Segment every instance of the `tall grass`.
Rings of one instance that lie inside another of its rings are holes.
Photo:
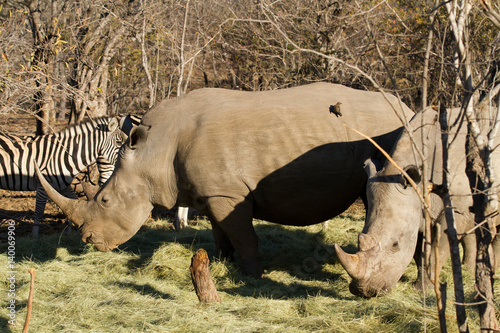
[[[29,288],[28,268],[36,268],[37,275],[30,332],[423,332],[435,332],[439,330],[434,297],[430,294],[424,297],[413,289],[412,283],[416,275],[416,267],[411,265],[393,291],[384,298],[362,299],[349,294],[348,288],[349,278],[336,259],[333,248],[335,242],[354,251],[363,222],[358,216],[343,215],[331,220],[329,230],[322,230],[320,225],[305,227],[285,227],[255,220],[256,229],[260,239],[261,261],[267,272],[267,278],[256,279],[240,276],[237,263],[211,261],[211,273],[222,300],[220,304],[200,305],[190,279],[189,267],[192,256],[197,249],[203,248],[212,256],[215,251],[209,223],[203,219],[183,231],[172,231],[167,221],[150,222],[131,240],[112,253],[97,252],[92,246],[82,244],[78,235],[51,235],[33,239],[28,237],[16,239],[17,326],[8,325],[6,289],[7,285],[5,244],[1,245],[0,266],[0,331],[20,332],[24,321]],[[473,278],[465,272],[467,302],[474,302]],[[478,318],[475,308],[469,308],[468,313],[471,331],[478,331]],[[453,303],[448,302],[447,317],[450,331],[456,331]],[[448,266],[443,273],[443,280],[449,281],[449,299],[453,296],[451,274]]]

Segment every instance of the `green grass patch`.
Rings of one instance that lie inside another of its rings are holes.
[[[216,254],[209,223],[203,219],[183,231],[173,231],[168,221],[149,222],[129,241],[110,253],[97,252],[91,245],[84,245],[77,234],[41,236],[38,240],[28,237],[16,239],[16,326],[8,325],[7,294],[8,285],[6,244],[0,244],[0,332],[21,332],[24,321],[29,290],[29,269],[34,268],[37,273],[30,332],[406,332],[439,331],[434,295],[430,292],[425,298],[412,288],[417,269],[411,264],[393,291],[384,297],[372,299],[361,299],[350,294],[348,290],[349,278],[337,260],[333,248],[334,242],[352,251],[356,250],[357,237],[363,226],[363,220],[353,215],[342,215],[329,221],[329,228],[324,230],[318,225],[306,227],[286,227],[255,220],[255,227],[260,239],[261,261],[267,272],[267,278],[257,279],[241,276],[238,270],[238,262],[211,261],[211,273],[222,300],[220,304],[200,305],[192,285],[189,270],[192,255],[200,248],[204,248],[211,258]],[[467,302],[474,302],[473,277],[465,271],[465,287]],[[477,310],[470,306],[468,311],[470,330],[479,332]],[[454,306],[449,300],[447,310],[449,330],[456,331]],[[453,298],[451,269],[447,265],[442,275],[443,280],[448,282],[448,298]]]

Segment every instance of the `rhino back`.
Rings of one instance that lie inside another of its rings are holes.
[[[301,87],[265,92],[243,92],[218,89],[202,89],[160,105],[145,116],[143,123],[151,126],[150,137],[156,142],[175,141],[176,156],[174,165],[179,193],[179,201],[191,206],[194,197],[226,196],[240,200],[252,200],[255,217],[279,223],[300,225],[320,222],[345,210],[359,195],[366,179],[363,170],[363,161],[377,151],[371,144],[345,126],[346,124],[372,137],[377,137],[388,150],[399,133],[400,123],[392,108],[381,94],[356,90],[339,85],[320,83]],[[329,113],[330,106],[342,101],[342,118]],[[406,117],[413,113],[405,108]]]
[[[461,118],[460,108],[448,109],[448,123],[451,127],[448,138],[449,144],[448,154],[449,158],[448,165],[449,174],[448,178],[450,189],[456,211],[465,216],[472,204],[471,190],[466,172],[466,148],[467,124],[465,118]],[[415,145],[421,150],[425,147],[426,160],[428,165],[428,180],[435,184],[443,184],[443,155],[440,125],[437,112],[430,107],[423,111],[416,114],[410,122],[410,127],[414,134]],[[409,165],[421,166],[421,159],[413,147],[408,133],[404,132],[394,145],[391,155],[395,162],[403,168]],[[387,162],[381,174],[387,176],[399,173],[394,166]],[[492,155],[494,165],[500,170],[500,153],[496,149]],[[436,209],[441,210],[443,205],[437,205]],[[500,141],[496,137],[495,142]],[[420,210],[413,210],[415,213]]]

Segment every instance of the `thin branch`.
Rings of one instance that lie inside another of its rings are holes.
[[[500,212],[496,211],[491,214],[485,217],[485,219],[481,222],[475,225],[474,227],[467,231],[462,234],[463,235],[465,235],[470,234],[476,230],[476,229],[481,227],[489,222],[489,219],[493,218],[499,215],[499,213]]]
[[[433,35],[434,31],[435,19],[437,12],[437,8],[439,5],[440,0],[435,0],[435,9],[432,11],[430,16],[429,31],[427,39],[427,43],[426,50],[424,58],[423,73],[422,78],[423,76],[422,91],[422,109],[426,108],[427,104],[428,76],[429,61],[432,45]]]
[[[500,13],[496,12],[493,8],[490,0],[480,0],[479,2],[481,3],[483,11],[488,19],[499,29],[500,29]]]
[[[180,52],[180,57],[179,78],[177,84],[177,96],[179,96],[183,95],[182,87],[182,83],[184,74],[184,70],[186,63],[184,60],[184,56],[185,50],[184,51],[185,42],[185,38],[187,27],[188,18],[189,10],[189,6],[190,0],[187,0],[185,7],[185,11],[183,27],[181,39]]]

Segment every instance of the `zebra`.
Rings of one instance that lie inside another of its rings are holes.
[[[117,119],[113,117],[102,117],[70,127],[58,133],[39,136],[16,136],[8,134],[0,134],[0,188],[5,190],[18,191],[36,191],[36,202],[34,224],[32,232],[33,236],[37,238],[40,223],[43,217],[47,199],[47,194],[36,178],[35,167],[35,162],[46,178],[59,192],[73,198],[77,198],[70,185],[74,177],[87,166],[96,163],[99,171],[99,184],[102,185],[112,173],[121,146],[127,137],[121,130]]]

